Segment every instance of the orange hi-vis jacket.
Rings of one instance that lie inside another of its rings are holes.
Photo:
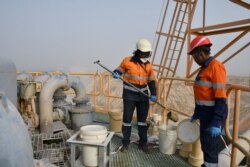
[[[195,112],[194,117],[198,119],[209,120],[211,120],[211,126],[215,126],[218,127],[222,124],[225,119],[227,115],[226,93],[225,89],[226,83],[226,71],[224,65],[220,62],[212,57],[210,57],[205,63],[204,65],[199,72],[195,80],[194,87],[193,85],[194,90],[195,102]]]
[[[150,91],[150,94],[156,96],[156,86],[154,73],[152,65],[149,62],[143,63],[137,60],[138,59],[134,56],[132,57],[125,57],[119,66],[119,67],[114,71],[120,73],[118,74],[123,74],[123,80],[128,82],[132,84],[146,94],[148,94],[148,87]],[[126,82],[124,82],[123,87],[123,98],[126,99],[138,101],[142,100],[143,101],[148,100],[148,98],[130,85],[126,84]]]
[[[145,63],[139,64],[140,63],[135,63],[132,61],[131,60],[132,57],[125,57],[122,62],[118,68],[116,70],[120,71],[123,75],[124,73],[124,80],[136,85],[146,86],[148,83],[149,82],[155,80],[155,78],[152,66],[150,63],[144,64]]]

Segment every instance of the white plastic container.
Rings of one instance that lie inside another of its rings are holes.
[[[106,140],[107,134],[107,128],[103,126],[97,125],[87,125],[80,128],[80,137],[83,141],[88,142],[94,144],[99,144]],[[83,146],[82,149],[82,159],[83,165],[88,166],[97,166],[98,164],[98,147],[90,146]]]
[[[176,150],[177,138],[176,126],[167,126],[169,127],[164,126],[160,126],[159,129],[160,129],[159,138],[159,149],[161,153],[170,155],[174,154]]]
[[[185,119],[179,123],[177,129],[178,138],[182,143],[191,144],[195,143],[199,138],[200,136],[199,125],[196,121],[190,122],[190,119]]]

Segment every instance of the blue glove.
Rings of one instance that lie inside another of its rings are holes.
[[[209,131],[210,132],[212,137],[214,138],[220,136],[221,134],[221,129],[217,127],[212,127],[208,128]]]
[[[112,76],[113,74],[113,78],[118,79],[121,77],[119,73],[117,72],[113,72]]]
[[[156,98],[157,100],[156,95],[155,97],[154,95],[150,97],[150,101],[155,102],[156,102]]]

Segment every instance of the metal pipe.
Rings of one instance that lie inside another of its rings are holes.
[[[233,150],[232,145],[231,143],[228,147],[229,148],[229,152],[226,148],[219,153],[219,160],[218,165],[219,167],[223,167],[230,166],[230,159],[232,158],[230,158],[232,151],[230,150]],[[236,155],[235,159],[234,166],[238,166],[241,161],[242,161],[245,156],[240,150],[236,150]],[[241,138],[240,137],[238,141],[241,146],[247,150],[250,150],[250,143],[248,143],[248,141]],[[248,139],[249,141],[250,139],[250,129],[246,131],[242,136]]]
[[[73,77],[68,77],[61,75],[60,76],[56,76],[52,77],[47,81],[42,90],[39,97],[40,105],[40,132],[43,133],[53,134],[53,96],[56,90],[60,88],[69,87],[70,87],[75,91],[76,95],[75,100],[80,101],[86,98],[86,90],[84,86],[80,81],[79,78]]]
[[[80,101],[86,100],[87,98],[86,89],[82,82],[81,81],[79,77],[70,77],[69,80],[69,84],[71,88],[75,91],[76,97],[73,99]]]
[[[39,125],[39,119],[38,115],[36,111],[35,101],[35,97],[32,97],[31,100],[31,105],[32,111],[34,114],[34,126],[36,129]]]
[[[40,109],[40,132],[43,133],[53,134],[53,96],[55,92],[58,88],[60,88],[68,86],[67,79],[66,77],[62,76],[55,76],[53,77],[52,77],[47,81],[42,90],[39,97]]]

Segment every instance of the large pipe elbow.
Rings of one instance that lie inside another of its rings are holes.
[[[83,102],[88,100],[86,95],[86,91],[85,87],[81,81],[79,77],[71,77],[67,78],[66,76],[54,76],[49,79],[44,86],[41,92],[39,97],[40,107],[40,131],[41,133],[45,133],[52,134],[53,132],[53,96],[57,89],[65,87],[71,87],[75,92],[76,96],[74,99],[76,103],[83,103]]]
[[[68,86],[68,82],[66,77],[64,76],[55,76],[53,77],[52,77],[47,81],[42,90],[39,97],[40,109],[40,132],[43,133],[53,134],[53,96],[55,92],[58,88],[66,87]]]
[[[82,82],[81,81],[79,77],[71,77],[69,80],[70,87],[75,91],[76,97],[75,96],[74,100],[80,102],[87,101],[86,89]]]

